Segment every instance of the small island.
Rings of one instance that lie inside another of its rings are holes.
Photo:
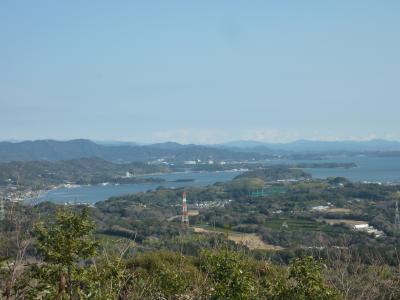
[[[327,162],[325,163],[300,163],[295,165],[295,167],[300,168],[343,168],[348,169],[358,167],[356,166],[358,165],[353,162],[347,163]]]

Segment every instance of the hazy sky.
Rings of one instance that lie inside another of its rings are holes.
[[[208,143],[239,139],[250,139],[266,141],[287,141],[300,138],[325,139],[356,139],[381,138],[400,139],[400,1],[337,0],[295,1],[193,1],[79,1],[1,0],[0,6],[0,139],[83,138],[148,142],[170,140],[185,142]]]

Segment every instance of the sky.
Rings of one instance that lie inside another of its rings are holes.
[[[254,140],[270,142],[285,142],[300,139],[339,140],[364,140],[376,138],[400,140],[400,1],[341,0],[311,1],[221,1],[122,1],[40,1],[1,0],[0,5],[0,140],[89,138],[103,141],[114,140],[144,142],[178,141],[184,143],[216,143],[234,140]]]

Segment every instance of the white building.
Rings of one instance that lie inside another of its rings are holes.
[[[330,206],[324,206],[320,205],[322,206],[317,206],[310,208],[314,211],[324,211],[330,208],[328,207]]]
[[[365,223],[361,224],[355,224],[354,227],[355,230],[363,230],[368,229],[369,225],[368,223]]]
[[[380,237],[385,235],[385,233],[384,232],[377,229],[372,226],[371,226],[367,223],[363,223],[361,224],[357,224],[353,225],[354,230],[359,231],[367,232],[368,234],[372,234],[376,237]]]

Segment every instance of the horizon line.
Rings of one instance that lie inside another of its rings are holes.
[[[149,142],[145,142],[113,139],[107,140],[101,140],[81,137],[79,138],[60,139],[54,138],[23,139],[0,139],[0,142],[16,143],[45,141],[66,142],[81,140],[89,141],[98,144],[113,144],[117,143],[134,144],[141,146],[149,145],[170,143],[174,143],[182,145],[202,145],[209,146],[224,145],[234,143],[248,143],[271,144],[289,144],[299,142],[315,142],[338,143],[351,142],[358,143],[379,141],[386,142],[399,142],[400,144],[400,139],[373,138],[365,139],[333,139],[303,138],[295,139],[288,141],[270,141],[251,139],[236,139],[211,143],[201,143],[189,142],[189,143],[172,140],[164,140]]]

